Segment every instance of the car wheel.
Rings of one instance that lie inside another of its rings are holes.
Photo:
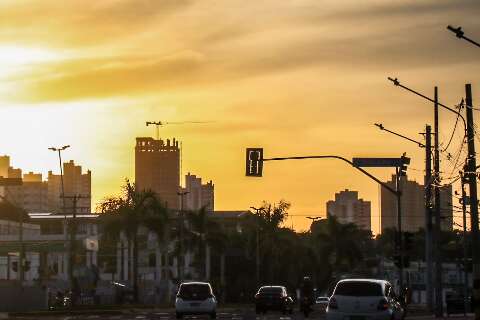
[[[211,320],[212,319],[216,319],[217,315],[216,312],[212,312],[210,315]]]
[[[182,319],[183,317],[182,313],[178,312],[176,312],[176,319]]]

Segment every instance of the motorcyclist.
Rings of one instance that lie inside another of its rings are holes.
[[[314,288],[313,283],[310,278],[311,277],[305,276],[305,278],[304,276],[300,285],[300,309],[304,314],[306,317],[312,310],[312,305],[314,304],[315,300]]]

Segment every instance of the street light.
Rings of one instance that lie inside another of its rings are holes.
[[[52,147],[48,148],[48,149],[58,153],[59,158],[59,162],[61,181],[61,189],[62,193],[61,196],[63,203],[63,212],[65,215],[65,206],[64,189],[63,172],[62,165],[61,152],[65,150],[71,146],[69,145],[64,145],[64,146],[56,148],[57,147]]]
[[[457,38],[462,39],[463,39],[478,47],[480,47],[480,43],[479,43],[474,40],[469,38],[464,35],[464,32],[460,26],[456,28],[448,24],[447,29],[450,31],[454,33]]]
[[[60,172],[61,184],[61,196],[63,209],[62,207],[62,213],[64,214],[65,220],[65,228],[67,228],[67,220],[65,210],[65,201],[64,186],[63,173],[61,153],[63,151],[70,147],[70,145],[65,145],[61,147],[49,147],[48,149],[55,152],[58,152]],[[73,243],[71,243],[70,246],[70,253],[68,271],[71,288],[73,288],[73,266],[74,260],[73,253]],[[68,239],[68,232],[66,232],[66,242]]]
[[[257,286],[260,282],[260,249],[259,230],[260,230],[259,221],[260,212],[264,210],[263,206],[260,208],[256,208],[252,206],[253,207],[249,207],[253,210],[255,210],[256,220],[256,274]]]

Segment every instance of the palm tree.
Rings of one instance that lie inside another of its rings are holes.
[[[312,229],[314,238],[319,250],[319,254],[324,260],[328,261],[327,265],[329,269],[327,273],[327,279],[332,274],[333,270],[347,272],[352,272],[358,262],[362,260],[363,255],[360,246],[362,235],[363,235],[355,225],[351,223],[345,224],[340,223],[335,216],[331,215],[326,219],[316,222]],[[323,280],[328,281],[328,279]]]
[[[118,197],[110,197],[103,200],[99,207],[101,223],[102,223],[104,235],[118,240],[122,232],[126,236],[128,244],[128,251],[133,253],[133,279],[134,299],[138,303],[138,287],[139,243],[138,234],[140,227],[144,226],[156,234],[158,239],[162,238],[168,218],[167,210],[162,204],[154,192],[150,190],[137,190],[136,186],[127,179],[125,184],[122,188],[122,195]]]
[[[186,216],[189,226],[185,233],[186,243],[188,247],[192,248],[198,260],[197,266],[200,272],[200,277],[207,278],[207,272],[206,268],[207,258],[207,248],[212,248],[218,252],[223,253],[225,252],[226,235],[219,224],[211,217],[211,213],[203,207],[197,211],[187,211]]]

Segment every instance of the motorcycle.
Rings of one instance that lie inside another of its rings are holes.
[[[312,306],[313,304],[310,298],[306,296],[303,296],[300,302],[300,311],[305,315],[303,316],[308,317],[309,315],[313,310]]]

